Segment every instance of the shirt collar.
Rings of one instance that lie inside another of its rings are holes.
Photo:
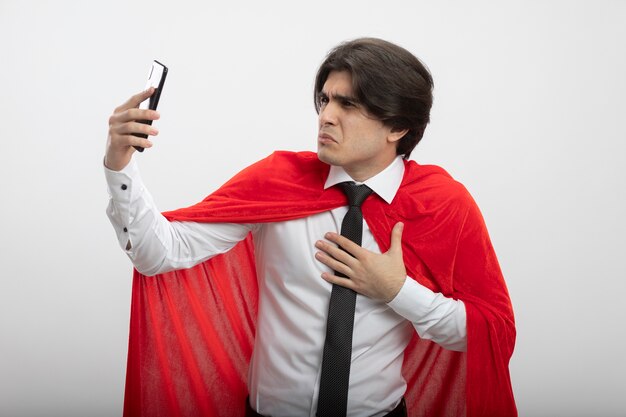
[[[348,174],[342,167],[331,165],[328,177],[324,186],[324,190],[342,182],[351,181],[361,184],[365,184],[375,192],[379,196],[390,205],[399,188],[404,175],[404,164],[401,156],[397,156],[384,170],[362,183],[358,182],[351,178]]]

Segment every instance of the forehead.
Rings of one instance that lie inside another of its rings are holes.
[[[338,95],[345,96],[352,96],[352,78],[351,74],[347,71],[332,71],[328,76],[322,88],[322,92],[330,96]]]

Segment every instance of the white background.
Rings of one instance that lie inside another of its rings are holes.
[[[396,42],[418,55],[431,69],[436,84],[432,121],[412,159],[442,165],[471,191],[483,211],[509,287],[517,318],[518,340],[510,368],[520,416],[626,416],[625,306],[626,162],[626,1],[473,1],[469,2],[371,1],[292,2],[78,1],[34,1],[0,0],[0,300],[0,416],[119,416],[122,408],[130,301],[131,265],[119,248],[104,211],[107,201],[102,160],[110,113],[129,96],[143,88],[151,60],[159,59],[171,68],[160,104],[161,118],[155,147],[139,156],[143,177],[162,211],[196,203],[241,168],[277,149],[315,150],[316,121],[311,94],[315,72],[326,52],[340,41],[360,36],[377,36]]]

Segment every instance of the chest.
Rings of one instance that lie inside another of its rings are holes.
[[[265,264],[270,264],[297,273],[308,273],[312,270],[316,271],[324,269],[319,261],[315,260],[315,241],[324,240],[325,233],[330,232],[340,233],[342,221],[347,211],[348,207],[340,207],[335,209],[304,218],[282,222],[264,224],[254,232],[255,250],[257,254],[257,259],[263,259]],[[362,247],[374,252],[381,253],[366,222],[364,220],[363,228]]]

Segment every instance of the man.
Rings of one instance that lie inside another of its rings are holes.
[[[198,346],[192,342],[174,355],[188,366],[196,397],[219,397],[218,404],[189,406],[193,401],[176,390],[169,377],[179,369],[157,370],[145,356],[163,350],[171,337],[155,337],[150,349],[140,342],[133,345],[133,333],[144,333],[148,324],[159,333],[153,302],[174,304],[162,289],[150,290],[177,277],[193,281],[198,273],[209,276],[207,286],[221,285],[223,274],[231,274],[232,265],[217,265],[220,253],[235,257],[235,275],[245,275],[242,262],[252,264],[258,279],[258,292],[244,297],[253,315],[258,297],[258,313],[247,381],[246,415],[287,416],[406,416],[405,391],[410,413],[422,415],[516,416],[507,365],[513,349],[515,332],[509,297],[479,212],[469,194],[442,169],[408,162],[409,155],[423,136],[432,103],[432,78],[423,65],[409,51],[383,40],[366,38],[347,42],[331,51],[317,72],[314,98],[319,117],[318,154],[279,152],[246,169],[198,205],[160,215],[139,177],[132,146],[152,147],[151,140],[138,138],[133,133],[157,134],[156,128],[135,122],[141,119],[158,120],[158,113],[136,108],[152,91],[140,93],[115,110],[111,118],[105,163],[111,198],[108,213],[121,244],[138,271],[133,301],[133,317],[143,317],[144,324],[132,323],[126,405],[126,415],[162,415],[161,407],[179,415],[228,414],[244,412],[224,399],[219,387],[202,388],[202,381],[216,373],[228,379],[222,359],[211,372],[203,371],[203,355],[188,353]],[[155,407],[153,401],[136,400],[146,395],[146,385],[162,384],[167,404]],[[214,347],[227,342],[209,340],[213,327],[201,325],[191,338],[202,332],[207,356],[219,356]],[[254,256],[238,253],[239,241],[253,246]],[[169,272],[207,264],[191,276]],[[217,299],[228,298],[222,290],[209,289]],[[147,384],[144,378],[157,372],[159,379]],[[190,325],[173,323],[174,334]],[[224,303],[228,312],[240,296]],[[190,302],[197,309],[203,308],[192,297]],[[232,333],[239,333],[239,324],[232,324]],[[178,315],[169,310],[157,316]]]

